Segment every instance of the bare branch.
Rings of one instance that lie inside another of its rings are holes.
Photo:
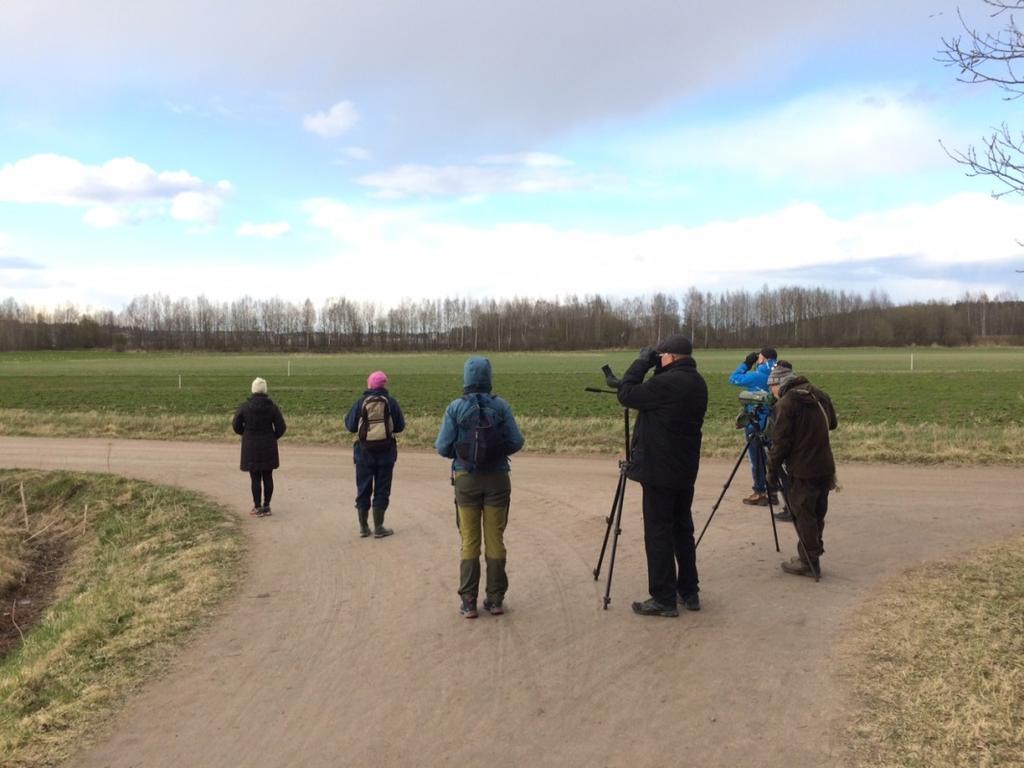
[[[991,9],[990,18],[1000,18],[1003,27],[997,32],[982,32],[968,23],[959,8],[957,13],[964,34],[942,39],[943,46],[938,61],[959,70],[958,80],[965,83],[994,85],[1004,91],[1006,101],[1024,97],[1024,34],[1016,23],[1014,11],[1024,11],[1024,0],[983,0]],[[992,193],[997,198],[1011,193],[1024,194],[1024,133],[1018,136],[1004,123],[983,140],[981,150],[971,145],[966,151],[952,150],[939,143],[950,158],[967,168],[967,176],[989,176],[1006,188]]]

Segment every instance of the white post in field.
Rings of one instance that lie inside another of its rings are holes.
[[[182,379],[181,374],[179,374],[178,379],[178,385],[179,391],[182,387]]]
[[[914,354],[912,351],[910,354],[910,370],[913,371],[914,369]]]

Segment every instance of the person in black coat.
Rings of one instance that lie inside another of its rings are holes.
[[[707,386],[692,357],[692,344],[685,336],[673,335],[660,342],[655,349],[645,347],[623,376],[618,392],[619,403],[638,411],[627,477],[642,484],[645,547],[648,566],[650,599],[632,604],[633,611],[642,615],[678,616],[677,594],[689,611],[700,609],[691,505],[699,466],[703,423],[708,401]],[[653,367],[654,375],[645,382],[646,372]]]
[[[253,505],[250,515],[264,516],[272,514],[270,503],[274,488],[272,471],[280,466],[277,442],[286,432],[286,424],[280,409],[267,395],[267,381],[258,377],[253,380],[251,388],[252,396],[238,408],[232,423],[234,432],[242,436],[240,470],[250,472]]]

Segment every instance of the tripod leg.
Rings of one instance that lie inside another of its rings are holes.
[[[615,530],[609,562],[608,577],[606,584],[606,588],[603,600],[603,609],[607,610],[610,600],[610,595],[618,540],[621,533],[621,520],[624,501],[626,481],[626,468],[623,464],[621,472],[620,491],[616,496],[617,505],[612,516],[613,523]]]
[[[783,470],[779,475],[779,480],[784,501],[789,508],[791,513],[799,544],[807,558],[808,564],[816,583],[820,581],[820,570],[812,563],[805,543],[801,534],[799,526],[797,521],[798,515],[794,506],[789,503],[788,488],[788,479]]]
[[[594,580],[598,580],[605,554],[616,511],[621,506],[620,499],[624,495],[626,479],[624,466],[620,466],[620,473],[610,512],[606,519],[607,525],[597,565],[593,571]]]
[[[772,502],[772,498],[771,489],[766,486],[766,492],[768,499],[768,507],[776,551],[781,552],[780,548],[776,524],[775,525],[774,508]],[[762,467],[767,467],[767,458],[763,442],[759,441],[759,448],[761,455]]]
[[[714,505],[708,519],[707,520],[695,542],[695,549],[699,545],[719,506],[747,452],[750,441],[754,437],[750,437],[744,445],[730,474],[723,487],[722,491]]]

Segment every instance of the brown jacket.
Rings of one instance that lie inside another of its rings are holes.
[[[835,474],[835,464],[830,445],[829,432],[837,427],[837,417],[831,400],[825,392],[810,384],[806,378],[797,376],[780,391],[780,397],[774,408],[774,425],[767,465],[769,475],[777,478],[784,463],[789,476],[804,479],[833,479]]]

